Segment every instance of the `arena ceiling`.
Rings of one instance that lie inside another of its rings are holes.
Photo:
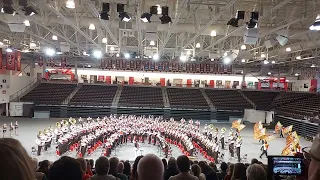
[[[106,51],[106,56],[115,57],[117,53],[134,53],[136,57],[150,56],[150,53],[157,53],[161,59],[172,59],[177,58],[183,54],[190,56],[189,60],[199,61],[223,58],[225,52],[232,52],[238,56],[233,63],[242,66],[257,66],[264,65],[267,59],[270,65],[291,66],[295,68],[307,66],[308,68],[312,64],[318,65],[317,59],[320,55],[320,31],[312,31],[308,29],[315,21],[316,16],[320,13],[320,2],[316,0],[180,0],[75,0],[75,9],[66,8],[66,0],[12,0],[12,6],[16,12],[14,16],[4,13],[0,13],[0,38],[4,46],[9,46],[23,50],[27,52],[30,50],[30,42],[34,43],[31,52],[25,53],[25,57],[32,58],[43,53],[45,48],[51,47],[61,52],[61,43],[70,46],[69,59],[77,59],[82,62],[90,63],[95,61],[93,57],[84,55],[84,51],[88,54],[96,50]],[[250,15],[253,10],[259,12],[258,26],[259,34],[257,43],[253,45],[246,45],[246,49],[240,47],[244,44],[243,38],[247,27],[246,22],[250,21]],[[169,6],[169,12],[172,22],[168,24],[161,24],[160,15],[152,15],[150,24],[141,21],[140,16],[144,13],[150,11],[150,6]],[[125,4],[125,11],[133,18],[128,22],[121,22],[117,9],[117,3]],[[239,21],[239,27],[228,26],[227,22],[236,15],[237,10],[245,11],[245,18]],[[279,35],[286,36],[289,41],[282,46],[275,40],[271,47],[266,48],[265,41],[275,38]],[[103,2],[110,3],[109,18],[108,22],[99,18]],[[38,13],[32,16],[27,16],[19,1],[24,1]],[[23,32],[14,28],[15,24],[23,23],[26,19],[31,23]],[[89,24],[94,24],[95,30],[89,30]],[[216,36],[211,36],[212,30],[216,31]],[[153,39],[155,44],[149,45]],[[5,1],[1,0],[1,7]],[[200,47],[195,46],[200,42]]]

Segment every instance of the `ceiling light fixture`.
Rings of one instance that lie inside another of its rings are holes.
[[[150,21],[152,14],[148,13],[144,13],[142,14],[140,19],[144,22],[146,23],[149,22],[149,23],[152,21]]]
[[[199,48],[201,47],[200,43],[196,43],[196,46],[194,47]]]
[[[153,60],[159,60],[159,55],[157,53],[153,55]]]
[[[155,41],[151,40],[153,41],[150,41],[150,46],[155,46]]]
[[[10,48],[7,48],[6,51],[7,52],[11,53],[12,52],[14,51]]]
[[[129,53],[125,53],[124,56],[127,60],[128,59],[130,58],[130,54]]]
[[[187,58],[185,55],[181,55],[180,58],[181,61],[184,62],[188,59]]]
[[[224,64],[229,64],[231,61],[232,60],[228,57],[225,57],[223,60]]]
[[[249,21],[248,23],[247,21],[247,28],[257,28],[257,25],[259,17],[259,12],[253,11],[255,12],[251,12],[251,17]]]
[[[91,23],[89,26],[89,30],[95,30],[95,25]]]
[[[241,62],[244,63],[247,61],[244,59],[242,59]]]
[[[162,9],[162,17],[158,18],[161,20],[161,24],[167,24],[171,22],[172,22],[171,18],[168,14],[169,10],[169,7],[168,6],[164,6],[160,9]]]
[[[295,73],[295,76],[299,76],[299,74],[297,73]]]
[[[214,30],[212,30],[210,34],[210,36],[214,37],[217,36],[217,32]]]
[[[28,26],[29,28],[30,24],[29,20],[25,20],[23,23],[26,25],[24,26]]]
[[[242,44],[244,45],[241,45],[241,50],[246,50],[246,45]]]
[[[286,50],[286,52],[291,52],[291,48],[289,47],[287,47]]]
[[[56,35],[52,35],[52,40],[56,40],[54,41],[58,40],[58,37]]]
[[[102,41],[102,43],[107,44],[107,38],[103,38]]]
[[[100,59],[103,55],[101,51],[100,50],[97,50],[93,51],[93,56],[98,59]]]
[[[273,60],[273,61],[270,62],[273,64],[277,63]]]
[[[297,60],[301,60],[303,58],[301,56],[297,56],[296,58]]]
[[[311,66],[312,68],[316,67],[315,64],[312,64]]]
[[[114,51],[115,49],[112,45],[110,48],[110,51]]]
[[[264,60],[263,63],[265,64],[269,64],[269,61],[268,60]]]
[[[319,31],[320,29],[320,14],[318,14],[315,21],[309,28],[311,30],[315,31]]]
[[[117,52],[116,57],[120,57],[120,54],[118,53]]]
[[[269,72],[266,74],[270,75],[273,73]]]
[[[100,14],[100,19],[105,20],[109,20],[110,14],[109,16],[110,4],[108,3],[103,3],[102,6],[102,12]]]
[[[3,0],[3,5],[1,11],[2,13],[9,14],[15,14],[15,11],[13,7],[12,6],[12,1],[6,1],[8,2],[4,1]]]
[[[51,48],[47,48],[45,51],[46,55],[51,57],[52,56],[55,54],[55,50]]]
[[[128,13],[124,11],[124,4],[117,4],[117,11],[119,14],[120,21],[127,22],[128,22],[132,19],[131,18],[128,14]]]
[[[261,58],[265,58],[267,56],[265,54],[261,54]]]
[[[186,54],[189,55],[191,55],[191,51],[189,49]]]
[[[25,11],[25,15],[28,16],[32,16],[36,14],[38,14],[32,6],[27,6],[25,7],[21,10]]]
[[[75,8],[75,4],[74,0],[67,0],[66,3],[66,7],[70,9],[74,9]]]

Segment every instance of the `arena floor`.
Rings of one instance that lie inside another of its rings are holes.
[[[8,125],[12,122],[18,121],[19,124],[18,135],[13,135],[13,139],[14,138],[18,139],[31,155],[35,157],[39,160],[43,160],[46,159],[52,161],[57,160],[59,157],[55,155],[55,145],[51,146],[49,150],[45,152],[42,152],[41,156],[32,155],[31,150],[33,146],[36,146],[35,143],[36,136],[39,130],[42,130],[50,125],[55,126],[56,122],[62,119],[42,119],[22,118],[4,117],[0,117],[1,124],[5,123]],[[241,131],[241,135],[243,139],[243,143],[241,149],[241,158],[247,153],[247,161],[245,160],[242,162],[250,162],[252,158],[259,158],[261,152],[260,150],[261,144],[253,138],[253,125],[248,125],[245,129]],[[117,148],[116,151],[112,151],[111,156],[117,156],[121,160],[125,160],[134,161],[136,154],[135,149],[133,143],[128,143],[127,145],[123,145]],[[269,141],[270,146],[268,151],[268,155],[280,155],[282,150],[285,145],[285,138],[277,138],[270,142]],[[148,154],[152,153],[157,155],[163,159],[164,155],[159,153],[159,149],[155,146],[147,144],[141,144],[141,149],[143,149],[142,155]],[[98,149],[91,155],[84,158],[97,159],[101,154],[103,149]],[[228,153],[226,149],[223,153],[225,154],[224,161],[229,162],[235,162],[238,160],[235,158],[230,158]],[[172,156],[177,157],[182,154],[178,148],[172,145]],[[229,132],[231,124],[213,124],[219,128],[226,127]],[[312,144],[301,138],[301,146],[304,147],[309,146]],[[75,151],[65,155],[75,157]],[[197,160],[201,160],[204,158],[200,155],[196,155]],[[262,162],[267,163],[267,158],[263,157],[261,160]],[[10,133],[8,131],[5,135],[5,137],[10,137]],[[201,127],[205,126],[201,123]]]

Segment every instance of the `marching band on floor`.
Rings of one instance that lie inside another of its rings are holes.
[[[215,131],[212,125],[209,126],[205,125],[203,132],[200,132],[200,121],[193,122],[191,119],[188,124],[183,118],[179,123],[173,119],[165,120],[161,117],[146,116],[124,115],[119,116],[111,115],[109,117],[99,118],[95,120],[91,118],[84,119],[80,117],[78,120],[72,118],[56,123],[56,129],[50,127],[39,132],[36,142],[37,146],[37,155],[41,155],[42,150],[46,151],[51,145],[54,138],[57,144],[56,151],[57,155],[61,155],[69,151],[77,150],[77,156],[81,157],[92,154],[98,147],[103,147],[105,156],[109,156],[114,149],[119,145],[129,142],[134,143],[136,152],[139,151],[140,143],[159,144],[166,158],[171,151],[170,143],[177,145],[187,156],[193,156],[201,150],[205,152],[204,155],[213,158],[208,160],[215,160],[224,155],[221,150],[225,150],[225,143],[229,143],[229,152],[232,158],[236,152],[239,163],[241,159],[240,152],[242,140],[238,130],[235,134],[231,128],[226,142],[225,139],[226,128],[222,128],[220,132],[216,127]]]

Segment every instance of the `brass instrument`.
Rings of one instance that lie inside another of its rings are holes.
[[[43,133],[46,134],[48,133],[48,129],[46,128],[44,128]]]
[[[61,123],[60,122],[56,122],[56,126],[59,130],[61,127]]]
[[[69,123],[72,125],[76,124],[77,120],[76,122],[76,119],[70,117],[69,119]]]

